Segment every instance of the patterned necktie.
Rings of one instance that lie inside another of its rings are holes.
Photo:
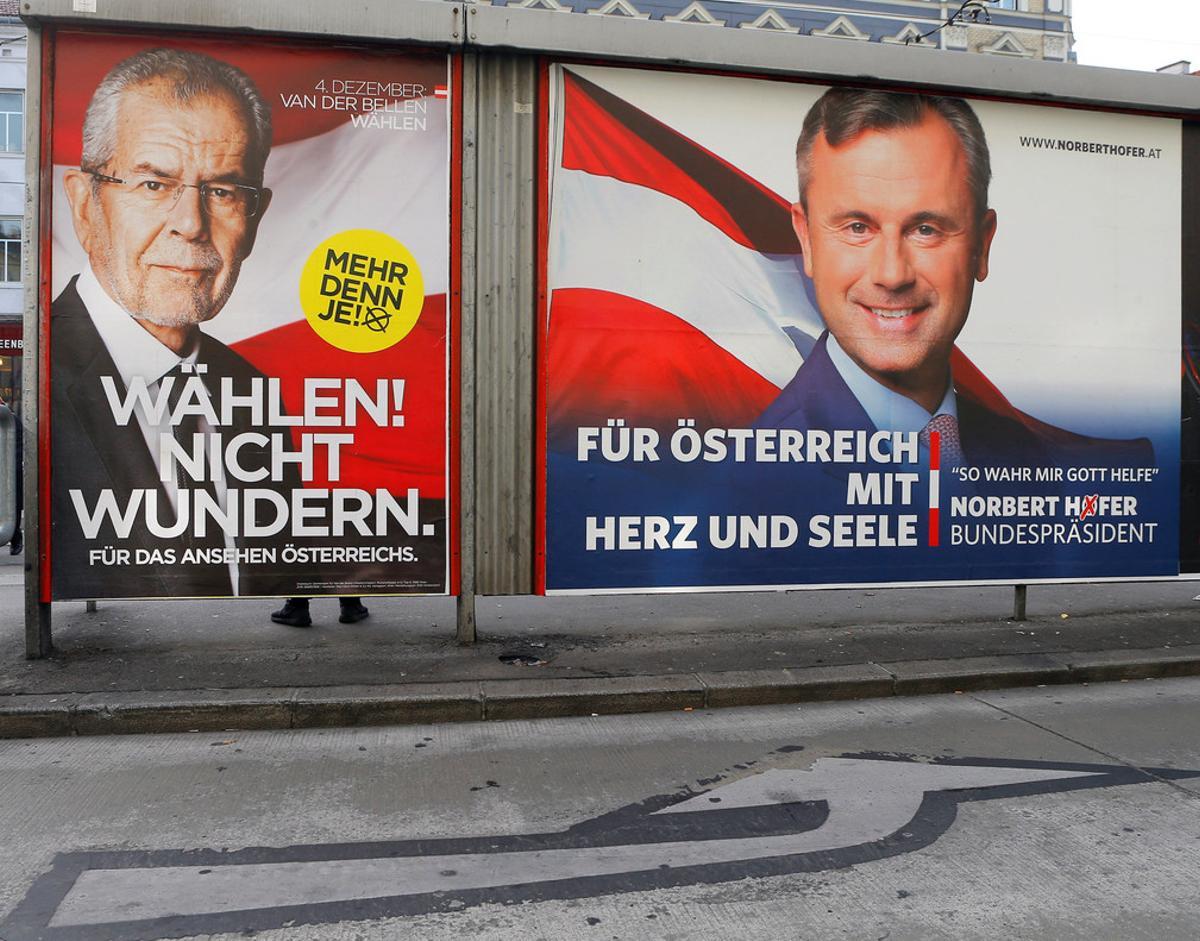
[[[957,419],[952,415],[941,413],[934,416],[920,432],[920,443],[926,448],[930,447],[932,431],[939,433],[940,445],[941,466],[947,469],[963,465],[964,458]]]

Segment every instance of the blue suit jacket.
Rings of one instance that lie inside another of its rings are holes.
[[[1008,415],[999,413],[961,389],[957,394],[959,430],[965,460],[973,465],[1064,466],[1082,462],[1110,465],[1150,466],[1154,462],[1153,449],[1148,439],[1121,440],[1093,438],[1043,424],[1042,432]],[[873,431],[877,429],[832,362],[827,349],[828,330],[823,333],[796,374],[754,424],[758,427],[776,428]]]

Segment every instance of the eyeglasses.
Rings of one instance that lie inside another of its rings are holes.
[[[80,168],[98,181],[119,186],[122,192],[133,202],[148,209],[168,213],[176,206],[185,188],[196,188],[200,194],[202,204],[209,217],[233,220],[252,218],[258,213],[263,189],[243,184],[223,182],[188,184],[178,180],[150,174],[132,175],[126,180],[84,168]]]

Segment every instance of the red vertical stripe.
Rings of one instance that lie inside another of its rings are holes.
[[[460,590],[461,566],[461,420],[461,393],[462,387],[461,356],[462,248],[462,117],[463,101],[462,86],[463,58],[460,53],[450,56],[451,88],[449,111],[451,116],[450,227],[450,252],[449,369],[448,422],[449,426],[447,500],[447,533],[449,560],[448,595],[458,595]]]
[[[930,431],[930,471],[940,471],[940,431]],[[937,507],[931,507],[929,521],[929,545],[936,548],[939,544],[939,511]]]

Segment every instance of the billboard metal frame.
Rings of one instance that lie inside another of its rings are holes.
[[[943,89],[981,97],[1177,117],[1200,123],[1200,85],[1194,78],[837,40],[759,30],[739,30],[434,0],[366,0],[349,6],[316,0],[210,0],[203,4],[164,3],[159,0],[22,0],[20,12],[29,29],[27,108],[37,116],[48,90],[47,36],[58,26],[86,29],[192,30],[245,36],[288,35],[360,43],[430,45],[463,54],[460,86],[462,161],[458,176],[462,267],[458,373],[459,429],[459,523],[458,640],[467,644],[475,639],[475,594],[524,594],[535,590],[536,547],[534,403],[515,400],[536,385],[536,318],[541,308],[535,284],[516,289],[496,273],[524,271],[536,244],[516,244],[528,233],[537,233],[540,101],[528,102],[528,75],[540,76],[539,59],[547,57],[912,88]],[[24,424],[28,442],[39,441],[39,401],[48,388],[40,366],[46,300],[40,258],[47,230],[42,120],[26,122],[25,325]],[[42,600],[44,535],[39,528],[39,468],[48,455],[43,446],[26,452],[26,655],[43,658],[51,649],[50,604]],[[500,133],[525,143],[501,148],[490,139]],[[499,120],[512,113],[531,116],[525,123]],[[498,363],[493,355],[507,344],[512,346]]]

